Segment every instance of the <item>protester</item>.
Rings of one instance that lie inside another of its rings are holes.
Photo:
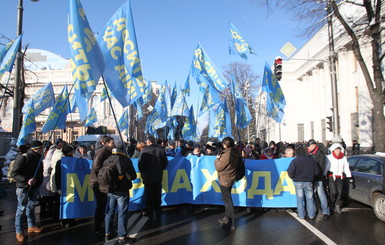
[[[273,150],[269,147],[267,147],[266,149],[265,147],[264,153],[260,156],[260,160],[275,159],[277,158],[274,154]]]
[[[193,141],[189,141],[185,147],[186,148],[182,149],[181,155],[183,156],[187,156],[191,153],[193,152],[194,143]]]
[[[107,197],[106,193],[100,192],[98,183],[97,178],[99,170],[103,165],[104,162],[111,154],[112,149],[116,146],[113,138],[107,136],[103,136],[103,142],[101,142],[102,146],[97,150],[96,149],[95,157],[93,160],[92,168],[90,174],[90,179],[89,184],[93,189],[96,201],[95,216],[95,234],[100,236],[104,236],[103,228],[102,225],[104,221],[105,217],[105,209],[107,201]]]
[[[89,155],[87,151],[87,147],[84,145],[80,145],[76,150],[74,156],[77,158],[83,158],[88,160],[92,160],[91,155]]]
[[[234,229],[236,228],[235,221],[236,223],[233,202],[231,195],[231,190],[234,183],[235,182],[236,170],[239,164],[240,152],[235,146],[234,141],[231,137],[226,137],[222,140],[222,144],[224,149],[220,155],[218,155],[215,161],[215,168],[218,173],[218,177],[223,200],[225,207],[225,216],[217,221],[223,225],[227,224],[231,224],[231,228]]]
[[[155,144],[155,140],[154,136],[149,136],[146,141],[147,145],[142,151],[141,157],[139,161],[138,167],[142,177],[144,185],[144,189],[145,203],[146,207],[143,213],[144,216],[149,216],[153,212],[159,214],[161,210],[160,208],[161,204],[161,197],[162,183],[163,171],[168,164],[168,160],[166,156],[165,151],[162,147]]]
[[[246,159],[250,158],[251,152],[252,154],[252,149],[247,147],[246,147],[244,148],[243,148],[241,152],[242,156],[242,158]]]
[[[344,149],[340,143],[334,143],[330,148],[331,153],[327,157],[325,171],[327,174],[329,182],[330,194],[331,198],[331,202],[332,208],[334,205],[334,211],[341,214],[341,206],[343,201],[342,199],[344,178],[351,178],[348,180],[352,181],[351,177],[352,177],[348,162],[346,157],[343,153]]]
[[[357,140],[353,140],[352,145],[352,153],[353,155],[357,155],[360,154],[360,145]]]
[[[128,190],[132,188],[132,181],[137,178],[136,172],[132,164],[132,162],[121,149],[118,145],[122,142],[117,143],[117,147],[112,150],[112,154],[105,160],[104,165],[111,164],[112,172],[110,178],[110,184],[106,190],[107,196],[107,200],[105,222],[105,238],[107,242],[113,237],[113,223],[116,207],[118,207],[118,240],[119,244],[133,243],[135,239],[128,237],[127,229],[129,202],[130,199]]]
[[[206,155],[212,156],[216,156],[218,153],[217,148],[215,143],[211,141],[208,141],[205,146],[206,151],[205,154]]]
[[[295,157],[295,151],[293,147],[289,146],[285,148],[285,154],[282,156],[283,158],[288,157],[286,158],[291,157]]]
[[[44,149],[42,142],[36,140],[31,143],[30,148],[25,155],[19,155],[16,159],[10,176],[16,181],[16,194],[18,202],[16,210],[15,222],[16,234],[16,242],[24,242],[25,238],[22,225],[23,216],[26,215],[28,225],[27,234],[35,233],[39,233],[43,230],[35,225],[35,203],[38,199],[38,195],[39,187],[42,183],[43,179],[43,165],[40,163]]]
[[[173,140],[169,140],[168,143],[168,147],[166,147],[165,151],[167,156],[170,156],[175,157],[176,155],[175,146],[175,142]]]
[[[325,220],[329,219],[330,213],[327,196],[325,191],[324,184],[325,179],[326,181],[326,176],[323,174],[325,173],[326,157],[325,153],[323,152],[322,151],[317,143],[314,139],[310,139],[307,143],[306,148],[307,146],[308,153],[318,165],[320,167],[321,171],[319,175],[315,177],[314,185],[316,193],[317,193],[321,204],[323,215],[323,219]]]
[[[131,158],[140,158],[141,152],[146,145],[145,143],[141,142],[137,144],[136,143],[136,148],[134,153]]]
[[[184,139],[180,139],[178,142],[178,146],[175,151],[176,152],[176,156],[183,156],[183,152],[184,154],[183,149],[184,149],[186,144]]]
[[[305,202],[306,204],[307,214],[310,219],[314,219],[316,214],[316,208],[315,204],[314,197],[313,185],[314,177],[318,175],[321,171],[318,164],[313,160],[313,158],[306,155],[306,150],[301,147],[296,149],[296,157],[290,164],[287,171],[290,178],[293,179],[296,192],[297,202],[297,210],[299,218],[304,219],[305,217]]]
[[[199,144],[195,144],[193,147],[193,152],[191,152],[187,155],[190,156],[191,156],[191,155],[200,157],[202,154],[203,156],[201,146]]]
[[[95,144],[91,144],[90,147],[90,148],[87,153],[91,158],[91,160],[94,159],[95,153]]]

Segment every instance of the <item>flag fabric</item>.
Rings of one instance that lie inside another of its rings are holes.
[[[87,118],[85,123],[85,127],[86,127],[90,126],[96,122],[97,122],[97,117],[96,112],[94,108],[92,108]]]
[[[178,95],[176,84],[176,82],[175,82],[172,90],[170,98],[171,102],[171,108],[175,107],[174,106],[174,104]]]
[[[220,103],[217,107],[210,110],[210,116],[209,133],[209,137],[215,137],[219,139],[220,141],[225,137],[227,136],[225,130],[226,132],[226,120],[225,116],[224,103]]]
[[[12,40],[6,44],[0,51],[0,64],[1,64],[4,58],[8,51],[11,47],[13,44],[15,40]]]
[[[77,107],[79,112],[80,120],[83,122],[87,119],[88,115],[88,102],[87,98],[86,98],[81,95],[81,91],[77,89],[75,89],[74,94],[75,99],[75,103]]]
[[[49,83],[35,93],[30,100],[28,100],[22,109],[23,114],[27,113],[27,112],[30,107],[30,105],[33,101],[34,107],[35,116],[38,115],[46,109],[54,106],[55,102],[55,97],[53,87],[51,82],[49,82]]]
[[[134,103],[135,109],[136,107],[136,112],[137,120],[141,120],[141,119],[143,116],[143,110],[141,106],[142,105],[140,105],[137,103],[138,101]]]
[[[178,97],[177,97],[173,107],[172,110],[171,116],[183,116],[188,117],[190,114],[189,110],[185,97],[184,93],[180,92],[179,91]]]
[[[139,98],[140,103],[142,106],[151,101],[153,96],[153,92],[152,83],[149,81],[144,91],[144,93],[140,99]]]
[[[120,119],[119,120],[118,124],[120,131],[123,131],[128,129],[129,122],[128,119],[128,109],[125,109],[125,110]]]
[[[22,34],[16,38],[12,45],[8,50],[5,55],[1,63],[0,68],[0,77],[7,71],[10,73],[12,70],[16,55],[20,46],[21,41],[22,37]]]
[[[41,131],[45,134],[46,133],[51,130],[58,129],[65,129],[66,127],[66,119],[68,112],[68,104],[66,103],[69,103],[68,98],[68,92],[67,85],[65,85],[62,90],[61,94],[59,94],[47,120],[43,126]]]
[[[230,55],[234,55],[239,54],[241,58],[247,60],[246,52],[247,53],[253,54],[254,53],[251,47],[248,43],[242,36],[240,32],[237,29],[232,23],[229,23],[230,27],[230,36],[229,51]]]
[[[82,97],[90,98],[104,70],[104,61],[102,53],[88,22],[85,12],[79,0],[69,0],[69,11],[68,36],[68,40],[70,47],[70,60],[72,72],[72,78],[75,86],[75,90],[79,90]]]
[[[236,101],[235,113],[236,117],[236,126],[241,129],[243,129],[247,127],[251,122],[252,121],[252,117],[246,102],[245,99],[241,98],[237,98]]]
[[[112,93],[122,106],[125,107],[132,104],[141,97],[144,91],[145,83],[143,82],[141,64],[133,19],[130,5],[130,1],[127,1],[111,18],[98,38],[99,43],[105,59],[106,67],[103,75]]]
[[[230,89],[231,94],[237,99],[241,99],[243,98],[241,90],[239,88],[238,84],[234,75],[235,74],[231,74]]]
[[[186,118],[184,125],[182,129],[182,134],[184,139],[187,139],[195,134],[196,134],[197,127],[195,119],[194,114],[193,106],[191,105],[189,112],[189,114],[188,118]]]
[[[24,117],[23,123],[19,135],[16,145],[19,146],[25,144],[26,142],[25,143],[26,138],[28,135],[36,130],[35,113],[34,108],[34,104],[33,100],[30,104]]]
[[[201,105],[199,112],[199,116],[203,115],[204,113],[208,111],[216,104],[220,103],[221,101],[219,95],[219,94],[215,89],[210,86],[207,86],[204,92],[204,93]]]
[[[195,78],[199,86],[204,89],[208,86],[212,86],[219,92],[220,92],[227,87],[227,83],[223,76],[219,72],[210,58],[206,53],[203,48],[199,43],[195,51],[190,71],[191,76]]]
[[[101,102],[108,98],[107,91],[104,86],[101,93],[100,102]]]
[[[262,91],[266,92],[267,101],[266,106],[267,113],[269,117],[273,118],[275,120],[279,123],[281,123],[284,115],[284,109],[286,105],[285,97],[277,79],[274,76],[272,71],[268,65],[269,64],[265,64],[263,80],[262,85]]]
[[[73,94],[70,99],[69,108],[69,113],[74,113],[77,107],[76,102],[76,98],[74,94]]]
[[[165,82],[161,87],[157,100],[154,107],[155,109],[158,113],[159,118],[164,125],[162,127],[166,126],[165,125],[165,124],[171,116],[171,108],[170,95],[169,93],[167,81],[165,81]]]
[[[184,85],[184,89],[183,87],[182,91],[185,95],[190,96],[190,75],[188,75]]]

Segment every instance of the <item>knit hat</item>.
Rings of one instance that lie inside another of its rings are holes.
[[[307,142],[306,147],[308,147],[313,144],[317,144],[317,142],[313,139],[311,139]]]
[[[72,151],[74,151],[74,149],[69,143],[68,145],[64,146],[62,150],[63,154],[65,155],[71,152]]]
[[[244,148],[243,151],[247,154],[245,155],[250,155],[252,151],[252,149],[250,148],[246,148],[248,147]]]
[[[57,145],[62,142],[63,142],[63,139],[60,138],[56,140],[55,144]]]
[[[43,143],[40,141],[36,140],[32,142],[30,148],[30,149],[34,150],[36,149],[40,149],[44,148]]]

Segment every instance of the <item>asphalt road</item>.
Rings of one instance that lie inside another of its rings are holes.
[[[320,213],[315,220],[301,220],[297,218],[295,213],[282,209],[255,209],[237,208],[237,230],[232,230],[228,227],[223,227],[216,221],[223,216],[223,206],[205,206],[183,205],[164,207],[163,211],[160,216],[144,217],[138,212],[131,213],[129,221],[129,232],[131,236],[136,238],[135,244],[148,245],[155,244],[201,245],[228,244],[310,244],[314,245],[321,244],[372,244],[385,244],[385,224],[377,219],[370,207],[353,202],[344,208],[342,214],[333,214],[329,220],[324,221]],[[50,219],[39,219],[39,208],[36,208],[38,225],[45,229],[41,234],[30,236],[24,244],[61,244],[66,245],[79,244],[83,245],[90,244],[116,244],[116,240],[105,243],[104,238],[94,235],[92,218],[78,220],[75,226],[63,229],[58,222],[54,222]],[[15,235],[14,220],[16,205],[16,200],[13,186],[7,185],[8,196],[0,200],[0,210],[5,211],[3,216],[0,216],[0,224],[2,228],[0,232],[0,244],[16,244]]]

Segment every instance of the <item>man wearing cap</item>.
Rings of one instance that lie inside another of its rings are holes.
[[[39,187],[42,183],[43,179],[43,165],[40,163],[44,147],[42,142],[36,140],[31,143],[31,146],[27,153],[17,156],[10,176],[16,181],[16,194],[18,202],[17,206],[15,219],[16,235],[16,241],[21,242],[25,241],[22,224],[23,216],[27,215],[28,231],[27,229],[28,234],[33,233],[40,233],[42,229],[37,227],[35,223],[35,210],[34,205],[38,198],[38,193]]]
[[[168,160],[164,150],[161,146],[156,145],[154,136],[149,136],[146,141],[147,146],[142,150],[141,157],[139,161],[138,167],[142,177],[144,185],[144,192],[146,208],[142,215],[147,216],[151,214],[150,212],[160,213],[162,183],[163,171],[168,164]]]
[[[315,177],[314,186],[321,204],[323,214],[323,218],[324,220],[328,220],[330,215],[330,212],[328,204],[328,200],[325,192],[324,185],[324,180],[326,180],[326,177],[324,175],[326,163],[326,156],[322,151],[317,143],[314,139],[310,139],[307,143],[306,146],[308,151],[308,155],[312,157],[314,161],[318,164],[321,170],[321,172]]]
[[[168,141],[168,146],[165,151],[166,151],[166,155],[169,156],[175,157],[176,156],[175,147],[175,141],[171,140]]]

